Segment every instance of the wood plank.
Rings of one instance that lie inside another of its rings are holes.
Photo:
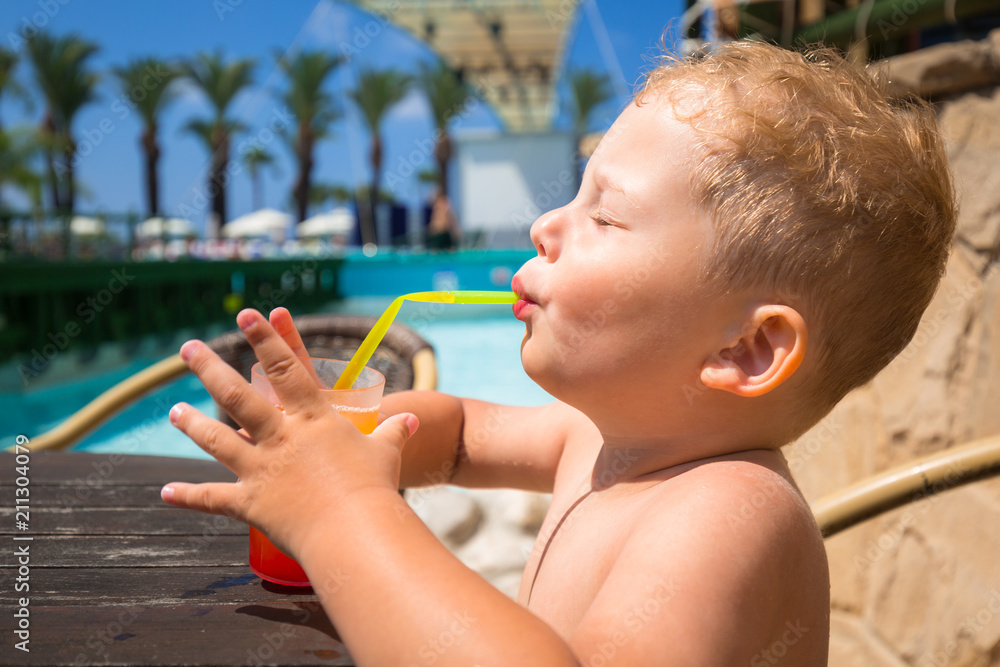
[[[77,508],[166,506],[160,498],[161,483],[152,485],[119,485],[73,486],[31,485],[29,489],[30,508],[72,507]],[[15,487],[8,485],[0,485],[0,506],[14,507]]]
[[[248,603],[254,602],[269,603],[278,601],[317,602],[318,598],[312,588],[280,586],[263,581],[244,565],[216,567],[116,568],[32,568],[28,591],[16,592],[13,585],[0,589],[0,607],[11,609],[19,597],[29,596],[33,605],[56,606],[88,604],[111,605],[152,605]]]
[[[125,665],[349,665],[354,664],[319,604],[314,602],[299,603],[282,601],[263,604],[228,604],[213,606],[186,604],[154,606],[31,606],[30,653],[5,648],[0,654],[0,665],[64,665],[87,664]]]
[[[32,571],[44,567],[56,567],[77,568],[82,566],[117,568],[142,567],[148,568],[177,567],[247,566],[248,561],[248,537],[229,535],[149,536],[91,536],[47,535],[35,537],[29,544]],[[4,576],[13,569],[13,547],[3,556],[1,572],[5,570]]]
[[[200,482],[211,481],[235,481],[236,476],[216,461],[159,456],[129,455],[110,453],[100,454],[80,452],[36,452],[30,454],[29,473],[31,487],[46,485],[65,486],[86,486],[95,487],[120,484],[132,485],[139,484],[153,485],[176,481]],[[10,486],[14,484],[15,455],[11,453],[0,453],[0,485]]]
[[[32,537],[31,541],[11,543],[30,548],[30,589],[19,591],[13,586],[18,574],[12,551],[0,559],[0,578],[12,584],[0,590],[0,607],[14,609],[20,596],[30,598],[30,653],[12,647],[0,652],[0,665],[150,664],[177,665],[279,664],[286,665],[348,665],[353,663],[310,588],[287,588],[260,581],[247,567],[247,527],[233,520],[167,507],[159,498],[159,488],[167,481],[232,481],[235,476],[214,462],[156,457],[37,452],[29,457],[29,531],[16,531],[16,462],[12,454],[0,455],[0,500],[0,535]],[[7,613],[0,622],[0,632],[11,638],[15,617]]]
[[[11,506],[0,506],[0,535],[11,534],[40,536],[47,535],[182,535],[187,536],[248,535],[247,524],[224,516],[212,515],[167,506],[156,496],[157,505],[148,507],[102,508],[47,508],[31,509],[29,513],[29,531],[16,531],[15,525],[17,509]]]

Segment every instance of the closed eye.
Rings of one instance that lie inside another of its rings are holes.
[[[617,221],[611,220],[606,217],[599,211],[591,215],[593,220],[598,227],[615,228],[623,228],[623,225]]]

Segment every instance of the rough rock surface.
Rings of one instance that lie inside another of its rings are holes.
[[[546,494],[522,492],[508,489],[496,490],[470,490],[453,487],[439,487],[431,489],[411,489],[406,492],[406,500],[427,525],[462,562],[485,577],[499,589],[512,598],[516,598],[522,573],[549,505],[550,497]]]
[[[957,241],[945,279],[910,346],[869,386],[847,397],[822,423],[786,450],[801,487],[811,501],[855,481],[926,454],[1000,433],[1000,172],[1000,89],[976,89],[937,104],[960,196],[961,209]],[[831,566],[833,615],[830,665],[839,667],[1000,665],[1000,490],[1000,480],[989,480],[926,499],[857,526],[826,541]],[[955,50],[938,50],[949,59]],[[1000,43],[1000,30],[989,41]]]
[[[940,97],[1000,83],[1000,30],[995,30],[987,40],[977,41],[969,40],[940,44],[895,57],[888,64],[891,70],[891,81],[896,85],[924,97]]]

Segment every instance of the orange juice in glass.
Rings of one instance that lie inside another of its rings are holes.
[[[310,358],[311,363],[323,394],[327,397],[332,407],[345,417],[362,433],[370,434],[376,427],[385,378],[378,372],[366,366],[350,389],[332,389],[348,362],[328,359]],[[310,586],[309,579],[296,561],[276,548],[265,535],[251,526],[249,541],[249,562],[251,570],[263,579],[279,584],[293,586]],[[251,368],[251,385],[259,393],[276,405],[281,405],[259,362]]]

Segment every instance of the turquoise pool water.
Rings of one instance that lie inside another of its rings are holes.
[[[438,365],[438,389],[452,394],[514,405],[540,405],[553,399],[528,378],[521,367],[519,352],[525,326],[512,317],[509,307],[407,304],[397,319],[411,326],[434,346]],[[142,399],[90,434],[74,448],[89,451],[150,454],[202,458],[207,456],[182,434],[169,425],[166,415],[171,405],[183,400],[210,414],[215,415],[214,403],[196,379],[188,374]],[[0,428],[1,442],[7,447],[16,434],[38,435],[55,426],[107,388],[174,351],[180,341],[172,341],[170,349],[145,352],[136,351],[120,356],[131,360],[80,378],[40,387],[18,395],[0,395],[0,411],[5,417]],[[343,301],[331,310],[356,313],[379,314],[391,300],[385,296]]]

